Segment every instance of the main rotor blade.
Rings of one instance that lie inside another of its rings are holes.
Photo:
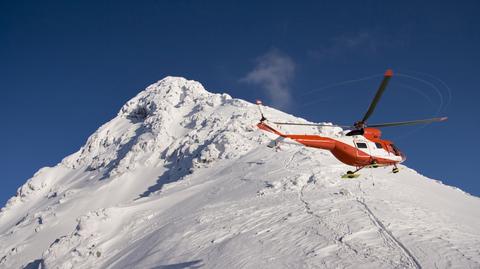
[[[370,116],[371,116],[375,109],[377,104],[386,88],[390,79],[393,75],[393,71],[389,68],[385,73],[382,81],[367,111],[363,118],[360,122],[365,123]]]
[[[302,123],[284,122],[273,122],[274,124],[281,125],[287,125],[304,126],[310,126],[327,127],[334,127],[349,128],[353,128],[352,126],[348,126],[334,125],[324,124],[306,123]]]
[[[379,128],[380,127],[388,127],[397,126],[408,125],[421,124],[425,124],[435,122],[439,122],[444,121],[448,119],[447,117],[442,117],[438,118],[436,118],[417,120],[411,121],[395,122],[389,123],[373,124],[366,125],[369,127]]]

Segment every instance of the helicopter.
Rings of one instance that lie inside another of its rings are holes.
[[[272,133],[283,139],[287,138],[295,141],[305,146],[330,151],[340,162],[356,168],[354,171],[347,171],[341,178],[355,178],[359,176],[358,172],[364,168],[373,168],[389,166],[393,166],[392,173],[399,173],[397,165],[405,161],[407,156],[391,141],[387,140],[381,138],[381,132],[378,128],[419,124],[426,124],[434,122],[441,122],[447,120],[447,117],[440,117],[427,119],[397,122],[374,124],[368,124],[367,121],[373,113],[387,86],[393,74],[392,70],[388,69],[385,73],[382,81],[367,111],[364,115],[362,119],[354,123],[353,126],[348,126],[325,124],[268,121],[265,117],[262,108],[262,102],[257,99],[257,104],[259,108],[261,116],[260,122],[256,125],[260,129]],[[273,127],[274,124],[279,126],[286,125],[309,126],[330,127],[339,127],[350,130],[340,137],[330,137],[313,134],[286,134]]]

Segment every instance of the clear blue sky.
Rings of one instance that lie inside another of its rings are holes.
[[[0,1],[0,100],[2,153],[0,157],[0,204],[4,203],[39,168],[56,164],[65,156],[78,150],[95,129],[116,115],[122,104],[148,85],[168,75],[177,75],[200,81],[209,91],[227,92],[233,96],[252,101],[259,97],[274,105],[278,103],[265,89],[266,83],[244,79],[270,55],[285,60],[292,68],[279,86],[289,97],[289,104],[281,104],[287,112],[315,121],[330,121],[348,125],[362,117],[380,81],[379,77],[329,88],[322,87],[338,82],[382,74],[386,68],[392,68],[394,72],[425,79],[428,83],[401,76],[394,77],[377,110],[369,122],[408,120],[448,114],[449,122],[429,125],[425,128],[408,127],[384,129],[384,137],[393,139],[408,156],[407,165],[428,176],[461,188],[475,195],[480,195],[480,179],[476,173],[478,165],[480,122],[480,91],[478,86],[480,75],[480,6],[478,1],[384,1],[292,1],[288,4],[275,1],[166,1]]]

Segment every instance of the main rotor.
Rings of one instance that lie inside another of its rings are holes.
[[[373,113],[377,105],[387,86],[390,80],[393,75],[393,71],[391,69],[387,69],[387,70],[384,75],[384,77],[367,111],[363,117],[360,121],[354,123],[354,127],[357,129],[362,129],[367,126],[366,125],[367,120],[368,120]]]
[[[447,120],[447,117],[442,117],[426,119],[418,120],[385,123],[375,124],[367,124],[367,121],[371,116],[374,112],[376,107],[385,91],[390,80],[393,75],[393,71],[391,69],[387,69],[385,73],[382,81],[374,97],[362,119],[354,123],[353,126],[338,125],[316,124],[304,123],[282,122],[274,122],[275,124],[282,125],[293,125],[310,126],[333,127],[340,127],[350,129],[354,131],[363,131],[364,128],[369,127],[377,128],[397,126],[408,125],[421,124],[425,124],[433,122],[439,122]]]

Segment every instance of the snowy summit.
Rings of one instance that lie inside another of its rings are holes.
[[[198,82],[176,77],[167,77],[142,91],[124,105],[116,117],[99,128],[79,151],[67,157],[55,167],[42,168],[22,186],[0,211],[0,268],[282,268],[480,268],[480,199],[455,188],[425,177],[402,165],[399,174],[392,174],[389,168],[366,169],[359,178],[346,180],[339,177],[349,168],[336,160],[329,152],[308,148],[286,141],[278,149],[267,147],[272,138],[255,127],[260,115],[255,105],[223,94],[210,93]],[[267,107],[265,113],[269,118],[287,121],[306,121]],[[343,131],[339,128],[302,127],[301,132],[317,132],[334,137]]]

